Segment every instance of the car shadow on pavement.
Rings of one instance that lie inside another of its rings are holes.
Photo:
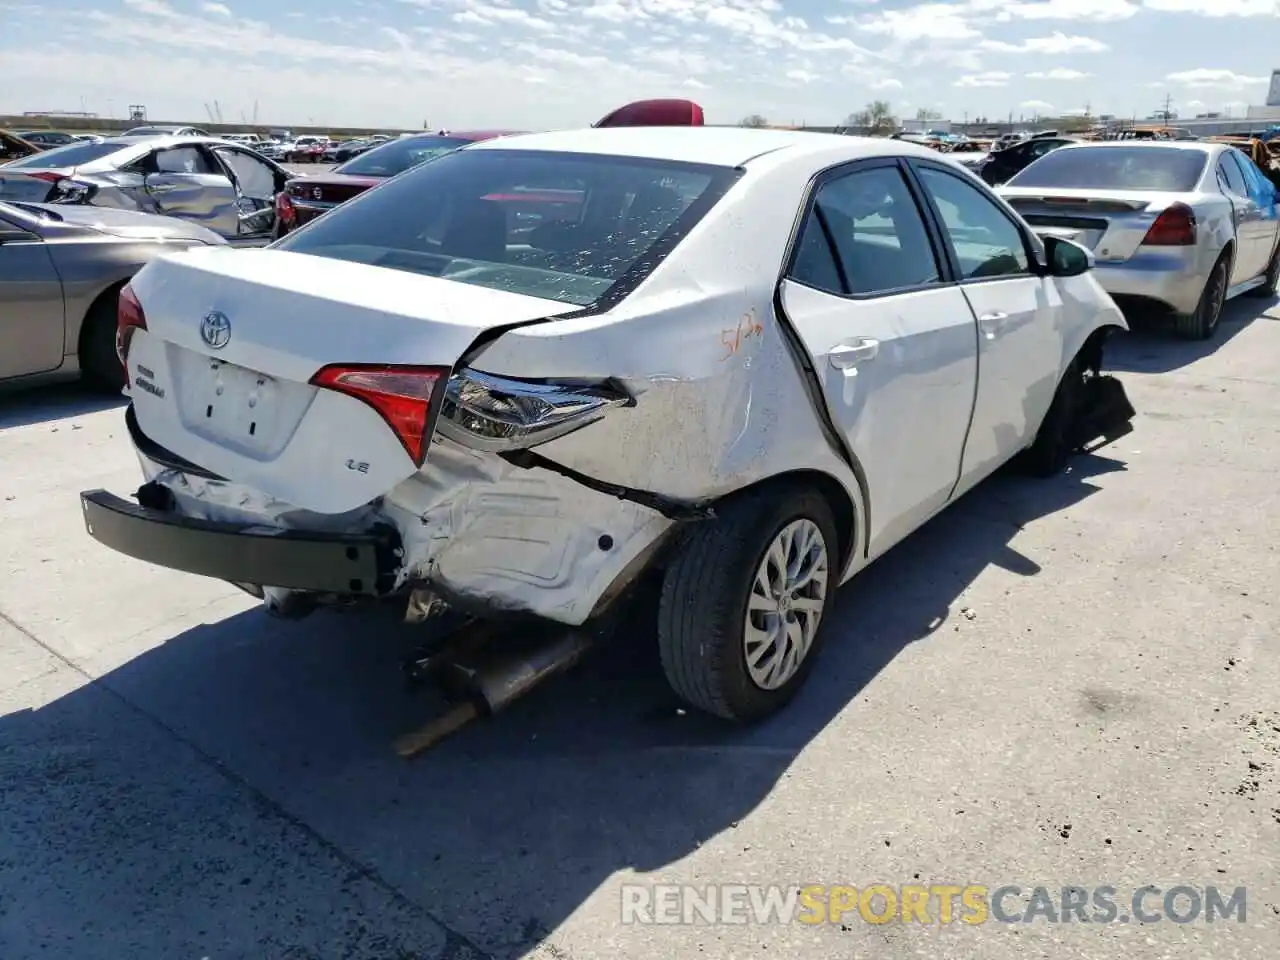
[[[93,390],[78,384],[62,384],[19,391],[0,393],[0,429],[31,425],[89,414],[113,408],[123,407],[127,401],[123,396]]]
[[[1280,304],[1274,299],[1260,299],[1244,296],[1229,301],[1225,306],[1218,330],[1212,338],[1202,341],[1178,340],[1167,321],[1141,316],[1128,317],[1131,328],[1129,334],[1120,334],[1108,340],[1105,365],[1109,371],[1119,373],[1129,372],[1155,374],[1168,373],[1190,365],[1220,350],[1255,321],[1270,313],[1280,316]]]
[[[906,646],[933,635],[935,643],[961,642],[945,629],[965,589],[991,564],[1031,577],[1041,568],[1009,543],[1022,527],[1080,502],[1100,489],[1090,479],[1125,467],[1115,459],[1092,455],[1077,457],[1068,473],[1040,482],[1001,472],[856,577],[838,596],[822,658],[805,689],[780,716],[752,729],[735,728],[680,708],[665,686],[654,649],[652,596],[620,632],[574,670],[550,682],[497,717],[476,724],[411,762],[393,756],[392,739],[426,720],[435,707],[429,694],[405,692],[399,666],[410,628],[332,613],[284,623],[254,610],[171,637],[106,676],[39,709],[0,717],[0,742],[65,744],[107,690],[193,748],[264,811],[330,844],[355,878],[372,878],[457,934],[450,943],[469,943],[493,958],[520,957],[540,943],[619,870],[662,871],[735,826],[765,800],[797,757]],[[42,817],[77,825],[74,845],[37,843],[9,852],[52,889],[93,891],[79,879],[87,873],[128,900],[130,872],[174,878],[175,864],[209,862],[204,830],[171,832],[159,844],[150,832],[175,816],[160,810],[185,784],[155,785],[157,762],[140,743],[117,745],[128,759],[108,783],[88,778],[74,791],[65,786],[78,769],[54,762],[25,774],[45,777],[67,810],[45,807]],[[135,956],[232,956],[211,948],[242,920],[236,900],[270,903],[285,926],[310,907],[286,901],[293,893],[234,886],[237,874],[183,877],[184,911],[165,920],[140,914],[131,924]],[[72,898],[43,900],[37,922],[83,933],[83,943],[68,942],[63,956],[99,956]],[[357,951],[350,930],[333,929],[319,957],[423,956],[391,937],[378,952]],[[126,818],[140,839],[126,846],[120,842],[120,805],[140,805]],[[10,762],[6,780],[24,775]],[[449,960],[475,955],[455,949]]]

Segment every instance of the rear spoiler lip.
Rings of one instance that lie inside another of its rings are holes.
[[[1007,203],[1016,208],[1020,204],[1037,204],[1045,206],[1079,207],[1100,206],[1104,205],[1123,208],[1137,212],[1148,209],[1152,201],[1141,201],[1104,197],[1065,196],[1046,193],[1039,195],[1017,195],[1004,197]]]

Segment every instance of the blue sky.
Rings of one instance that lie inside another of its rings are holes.
[[[470,127],[545,128],[588,124],[622,102],[653,96],[687,96],[702,103],[711,122],[732,122],[756,112],[775,122],[835,123],[873,99],[888,99],[899,116],[933,108],[954,119],[1078,111],[1147,115],[1169,96],[1183,115],[1263,103],[1271,70],[1280,66],[1280,0],[667,0],[106,0],[85,4],[82,0],[0,1],[0,113],[59,108],[122,116],[129,104],[145,104],[152,120],[203,120],[215,100],[226,119],[252,118],[256,102],[260,122]]]

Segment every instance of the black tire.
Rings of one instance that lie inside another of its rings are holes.
[[[106,392],[120,393],[126,383],[125,372],[116,352],[117,303],[119,288],[114,288],[98,298],[90,308],[83,322],[79,338],[78,354],[82,377],[85,383],[94,389]]]
[[[1280,242],[1273,253],[1264,277],[1264,283],[1248,292],[1250,296],[1269,299],[1276,297],[1280,290]]]
[[[1057,475],[1064,470],[1070,457],[1075,453],[1075,431],[1080,405],[1085,395],[1084,379],[1087,373],[1078,355],[1065,371],[1033,443],[1021,456],[1021,466],[1031,476],[1045,478]]]
[[[818,655],[840,575],[839,540],[831,508],[824,497],[808,486],[791,485],[753,492],[719,506],[717,518],[692,524],[665,569],[658,613],[659,651],[664,672],[675,693],[688,704],[707,713],[732,721],[749,722],[763,719],[784,707],[805,682]],[[828,577],[816,634],[794,673],[781,685],[767,690],[752,679],[747,664],[745,640],[749,600],[758,570],[774,540],[791,522],[808,519],[816,526],[825,547]]]
[[[1189,314],[1179,314],[1175,316],[1175,332],[1180,338],[1188,340],[1206,340],[1211,338],[1217,330],[1225,302],[1229,278],[1228,272],[1230,261],[1229,254],[1225,250],[1214,266],[1207,280],[1199,302],[1195,311]]]

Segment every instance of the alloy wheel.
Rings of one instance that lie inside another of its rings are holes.
[[[785,525],[771,542],[758,566],[750,591],[744,634],[744,650],[748,677],[763,690],[775,690],[787,683],[797,672],[813,645],[826,603],[830,568],[828,548],[818,524],[802,517]]]

